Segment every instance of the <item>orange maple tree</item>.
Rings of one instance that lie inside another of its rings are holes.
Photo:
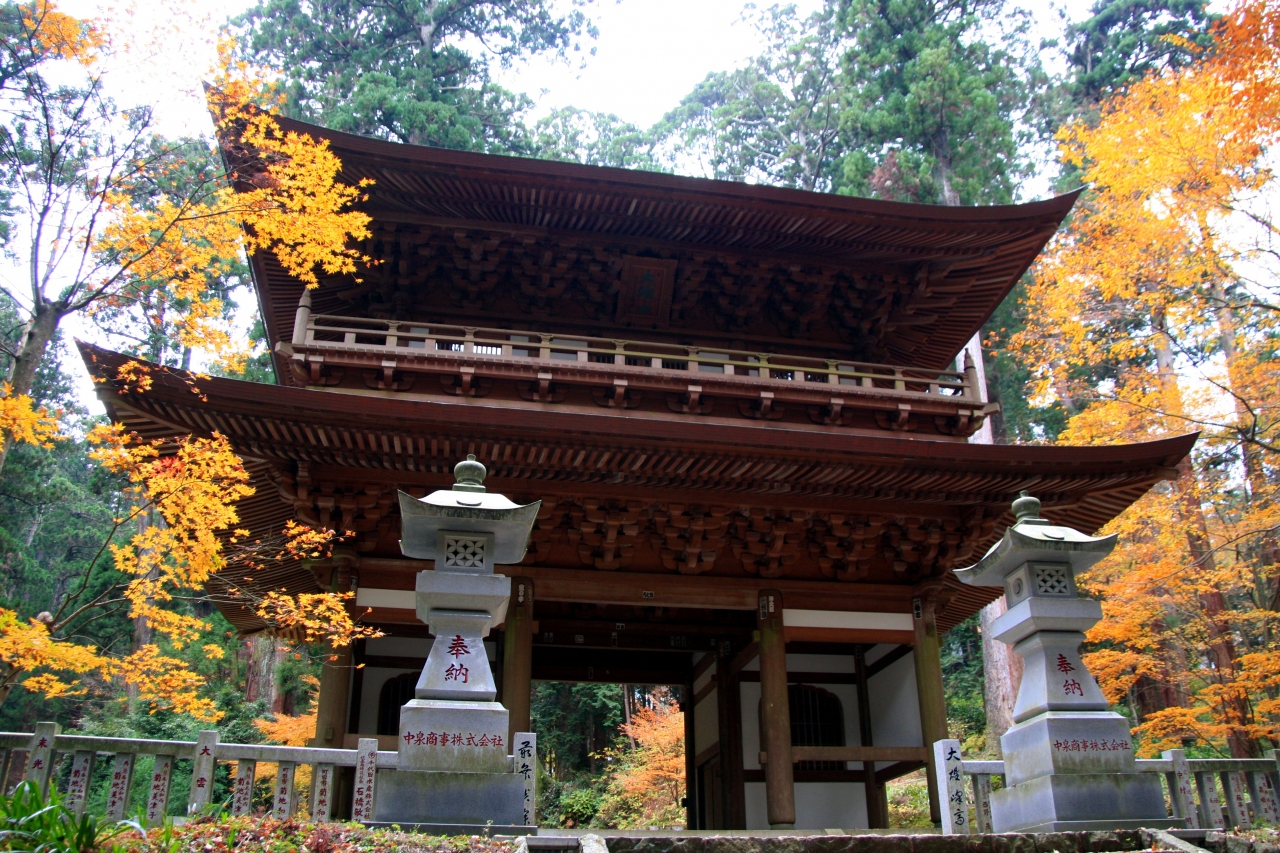
[[[1280,129],[1280,9],[1275,0],[1247,0],[1230,9],[1215,28],[1215,46],[1189,67],[1149,76],[1103,106],[1098,121],[1067,126],[1060,134],[1065,160],[1079,167],[1090,190],[1074,219],[1039,264],[1029,293],[1028,328],[1013,341],[1015,353],[1034,369],[1034,398],[1061,401],[1073,415],[1059,442],[1085,444],[1137,441],[1200,429],[1202,438],[1194,457],[1109,527],[1123,536],[1117,551],[1086,578],[1086,586],[1102,598],[1106,619],[1088,636],[1097,645],[1087,659],[1112,701],[1130,700],[1145,753],[1190,742],[1237,756],[1256,755],[1280,742],[1280,570],[1278,482],[1280,466],[1280,279],[1272,243],[1278,234],[1267,203],[1280,186],[1269,163]]]
[[[185,349],[201,348],[218,363],[234,367],[248,354],[243,341],[229,332],[219,284],[245,253],[271,251],[288,273],[315,287],[319,270],[327,274],[355,273],[364,257],[349,244],[368,236],[368,216],[351,208],[363,191],[337,180],[341,164],[325,141],[282,130],[273,115],[279,101],[265,76],[232,58],[232,43],[220,43],[216,67],[210,69],[209,101],[217,137],[252,155],[225,169],[212,138],[200,144],[164,140],[154,130],[148,108],[118,108],[106,93],[106,60],[125,49],[101,21],[78,20],[58,11],[50,0],[0,5],[0,67],[0,164],[32,232],[24,260],[30,279],[5,293],[27,312],[21,335],[12,346],[0,414],[0,469],[22,424],[43,423],[28,401],[36,370],[60,324],[70,315],[86,315],[115,330],[142,328]],[[71,84],[64,83],[66,60],[74,60],[80,71]]]
[[[103,544],[100,556],[109,553],[120,579],[100,589],[91,588],[88,570],[55,610],[25,621],[12,611],[0,607],[0,702],[18,684],[51,698],[97,691],[119,695],[125,685],[153,709],[165,707],[211,722],[220,716],[211,699],[202,693],[204,680],[186,661],[152,641],[122,654],[99,648],[84,641],[84,628],[94,620],[122,611],[135,620],[144,620],[169,650],[181,650],[209,635],[210,625],[181,604],[206,597],[205,586],[215,575],[224,579],[252,571],[259,552],[250,542],[249,558],[235,549],[248,532],[234,530],[238,518],[235,502],[254,493],[242,463],[224,436],[182,438],[173,452],[161,454],[159,442],[144,442],[117,426],[100,425],[89,436],[96,462],[128,479],[128,512],[116,519],[112,534]],[[282,608],[283,594],[278,593],[246,602],[270,625],[285,634],[325,640],[338,647],[378,633],[351,618],[344,594],[311,594]],[[323,556],[335,533],[294,526],[276,547],[291,557]],[[222,657],[222,647],[208,642],[201,649],[207,657]],[[233,561],[245,571],[227,571]],[[126,538],[119,535],[130,528],[138,531]]]
[[[685,763],[684,716],[667,688],[657,688],[649,694],[647,702],[637,709],[630,722],[620,727],[623,734],[636,744],[634,749],[616,748],[605,751],[604,756],[610,764],[607,786],[595,819],[598,824],[620,828],[683,825],[687,819],[680,802],[685,792]]]
[[[155,134],[147,108],[120,109],[105,92],[105,69],[127,49],[105,20],[81,20],[59,11],[50,0],[0,4],[0,167],[29,226],[26,290],[7,294],[28,313],[19,339],[9,349],[8,374],[0,388],[0,468],[15,440],[43,446],[60,437],[57,416],[36,406],[30,395],[38,365],[63,319],[78,313],[103,322],[124,318],[229,365],[244,357],[243,345],[228,330],[217,281],[246,253],[272,252],[286,270],[314,288],[319,274],[355,273],[364,257],[349,244],[367,236],[368,217],[352,208],[363,192],[338,180],[341,164],[324,141],[282,131],[274,117],[277,101],[265,76],[231,59],[232,44],[222,43],[208,90],[216,135],[242,152],[234,169],[223,168],[214,141],[171,143]],[[258,593],[248,579],[266,562],[322,556],[339,534],[292,525],[276,536],[254,539],[239,529],[236,502],[254,493],[241,461],[223,435],[175,437],[165,447],[105,424],[89,433],[95,462],[128,482],[123,506],[97,556],[57,606],[30,620],[0,608],[0,702],[19,684],[49,697],[125,691],[152,708],[166,707],[210,722],[220,716],[200,677],[179,653],[206,638],[211,627],[188,603],[207,598],[206,585],[214,578],[275,630],[305,642],[325,640],[335,647],[377,633],[355,622],[348,607],[350,595]],[[146,625],[152,639],[123,652],[86,641],[85,626],[119,613]],[[119,370],[117,381],[145,394],[152,368],[132,361]],[[102,564],[115,570],[105,586],[90,576]],[[224,654],[218,643],[201,644],[206,658]]]

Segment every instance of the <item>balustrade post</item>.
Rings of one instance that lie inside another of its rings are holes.
[[[524,780],[523,805],[523,817],[526,826],[536,826],[536,781],[537,773],[536,734],[528,732],[517,732],[512,740],[516,770]]]
[[[963,766],[959,741],[954,739],[941,739],[932,744],[934,773],[936,787],[941,800],[941,827],[943,835],[964,835],[970,832]]]
[[[187,811],[190,815],[208,806],[211,801],[216,765],[216,752],[219,740],[218,730],[203,730],[198,733],[193,764],[192,778]]]
[[[1221,800],[1218,794],[1217,781],[1214,774],[1209,771],[1201,771],[1195,773],[1197,789],[1201,806],[1201,828],[1224,829],[1225,823]]]
[[[105,817],[109,820],[122,820],[126,815],[130,799],[133,773],[136,757],[134,753],[116,753],[114,757],[112,773],[109,784],[105,812]]]
[[[964,360],[962,369],[964,376],[964,398],[981,402],[983,396],[980,391],[978,371],[974,360],[970,351],[966,348],[964,352]]]
[[[1183,750],[1176,749],[1163,751],[1162,757],[1171,763],[1172,769],[1166,776],[1174,816],[1181,818],[1186,822],[1187,828],[1198,829],[1200,825],[1192,792],[1192,775]]]
[[[1236,771],[1229,771],[1220,774],[1227,803],[1227,809],[1231,823],[1231,828],[1240,829],[1251,829],[1251,824],[1248,806],[1245,800],[1245,794],[1246,786],[1243,773]]]
[[[277,765],[277,771],[273,796],[273,804],[272,813],[275,818],[285,820],[292,816],[295,807],[296,797],[295,779],[297,766],[295,762],[281,761]]]
[[[372,821],[374,813],[374,799],[376,784],[376,777],[378,742],[376,738],[359,738],[352,815],[352,821]]]
[[[384,345],[388,347],[398,347],[399,325],[399,321],[388,321],[388,333],[384,341]]]
[[[310,289],[304,289],[299,301],[298,308],[295,315],[295,323],[292,338],[293,346],[304,346],[309,340],[309,327],[311,320],[312,299]]]
[[[256,775],[256,761],[240,760],[237,763],[236,773],[232,783],[231,810],[232,815],[237,816],[249,815],[252,811],[252,798],[254,783]]]
[[[976,774],[972,776],[973,782],[973,795],[975,818],[975,829],[978,834],[984,834],[992,832],[991,805],[991,777],[986,774]]]
[[[152,826],[162,824],[167,814],[172,777],[172,772],[176,758],[171,755],[155,755],[151,781],[147,796],[146,820],[148,825]]]
[[[1249,789],[1255,812],[1254,819],[1273,825],[1280,823],[1280,806],[1277,802],[1276,793],[1270,773],[1263,771],[1254,771],[1247,774]]]
[[[331,820],[332,812],[332,798],[334,779],[334,765],[330,763],[317,763],[313,767],[311,806],[311,817],[316,822],[327,822]]]
[[[35,783],[42,793],[47,791],[55,753],[55,740],[61,729],[59,724],[52,722],[38,722],[30,741],[25,780]]]
[[[87,802],[87,796],[92,776],[92,772],[96,756],[92,750],[78,750],[73,755],[66,794],[64,800],[64,805],[77,815],[83,815]]]

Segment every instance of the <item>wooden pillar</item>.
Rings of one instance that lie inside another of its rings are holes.
[[[860,645],[855,647],[855,671],[860,741],[860,746],[868,747],[873,746],[873,729],[865,653],[865,648]],[[868,821],[868,828],[889,828],[886,786],[876,781],[876,770],[874,761],[864,761],[862,773]]]
[[[684,718],[685,768],[685,793],[686,829],[702,829],[698,824],[697,809],[701,794],[698,788],[696,768],[694,764],[697,752],[695,730],[695,695],[692,672],[682,688],[682,707]]]
[[[795,801],[788,685],[783,618],[783,601],[781,593],[775,590],[762,590],[758,599],[758,618],[761,696],[761,744],[767,755],[765,770],[767,812],[770,829],[790,829],[795,825]]]
[[[340,647],[328,643],[326,657],[322,664],[317,705],[316,731],[312,746],[320,748],[343,748],[347,726],[352,666],[352,650],[350,644]]]
[[[504,634],[502,685],[503,703],[509,713],[509,744],[517,732],[531,732],[531,688],[534,586],[531,578],[515,577],[512,581],[512,592],[507,611]]]
[[[936,594],[930,591],[920,591],[919,596],[913,599],[913,621],[915,640],[913,653],[923,739],[929,755],[927,772],[931,818],[936,825],[941,825],[941,813],[932,748],[933,743],[947,737],[947,717],[940,656],[940,641],[936,621]]]
[[[311,745],[318,748],[343,748],[348,725],[353,665],[351,643],[340,647],[327,642],[325,658],[321,668],[319,691],[316,702],[317,714],[315,735]],[[358,557],[347,549],[336,549],[333,558],[334,563],[329,586],[333,592],[347,592],[351,590]]]
[[[720,646],[720,654],[716,666],[719,737],[719,755],[724,826],[715,829],[746,829],[741,697],[738,673],[732,670],[734,656],[731,642],[722,642]]]

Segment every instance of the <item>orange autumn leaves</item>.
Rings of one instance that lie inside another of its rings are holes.
[[[634,741],[635,749],[627,750],[622,748],[607,750],[604,755],[610,762],[609,780],[595,820],[600,825],[628,828],[681,825],[685,824],[686,816],[680,804],[685,792],[685,769],[684,716],[666,688],[657,688],[649,694],[647,703],[639,706],[629,722],[621,727],[622,733]]]
[[[142,442],[115,426],[101,425],[89,435],[95,460],[128,481],[128,513],[117,520],[116,530],[138,529],[127,541],[106,543],[122,581],[95,595],[73,590],[60,610],[26,622],[11,611],[0,609],[0,685],[21,684],[48,697],[83,694],[92,688],[115,693],[122,684],[133,688],[138,698],[154,707],[166,707],[209,721],[219,716],[211,700],[201,693],[205,680],[175,653],[209,635],[209,624],[180,605],[183,601],[202,597],[205,583],[228,567],[228,559],[218,533],[232,529],[238,520],[234,502],[254,492],[241,462],[222,435],[181,440],[173,453],[161,454],[158,443]],[[303,635],[341,645],[372,632],[352,621],[341,596],[319,594],[302,597],[291,604],[286,619],[275,622]],[[121,606],[132,620],[146,620],[158,640],[117,656],[78,641],[73,628],[96,610]],[[332,540],[333,534],[297,527],[283,549],[314,554]],[[245,601],[270,621],[283,596],[274,595],[266,601]],[[221,657],[221,647],[207,643],[201,650],[206,657]]]
[[[60,230],[32,288],[45,289],[40,317],[55,317],[33,354],[37,361],[60,319],[79,312],[133,312],[184,347],[199,348],[216,361],[232,366],[246,354],[242,342],[229,332],[216,285],[243,255],[270,251],[286,271],[315,287],[322,275],[354,274],[364,257],[349,245],[368,236],[368,216],[352,209],[363,191],[338,180],[341,164],[324,141],[282,131],[272,112],[279,104],[264,75],[231,59],[231,44],[223,43],[209,99],[219,137],[245,154],[233,174],[202,165],[221,162],[213,143],[187,160],[180,145],[123,134],[113,123],[128,115],[107,110],[84,119],[103,123],[86,134],[112,152],[67,195],[68,216],[54,216]],[[242,578],[252,577],[269,549],[273,560],[323,556],[337,534],[293,525],[264,545],[237,530],[236,502],[254,492],[240,460],[223,436],[177,438],[162,447],[105,424],[89,434],[94,461],[128,483],[119,516],[95,563],[116,573],[104,589],[85,572],[51,611],[31,620],[0,608],[0,702],[17,683],[50,697],[98,692],[118,696],[123,685],[142,702],[214,721],[219,714],[188,658],[222,656],[221,646],[208,640],[210,627],[192,607],[212,577],[277,631],[305,641],[327,640],[339,646],[371,632],[352,621],[344,595],[252,594]],[[115,49],[107,24],[67,16],[47,0],[19,4],[3,47],[38,82],[49,63],[70,60],[82,69],[89,92]],[[0,387],[0,465],[13,441],[46,446],[59,435],[58,416],[36,406],[25,387]],[[119,652],[87,644],[79,628],[116,613],[146,627],[151,640]],[[30,87],[9,92],[14,108],[30,122],[43,115]],[[117,378],[138,393],[147,393],[152,380],[147,368],[129,363]],[[66,129],[50,120],[50,139]],[[76,258],[54,270],[62,257]]]
[[[1108,527],[1122,536],[1118,550],[1084,580],[1103,601],[1105,620],[1089,634],[1096,650],[1086,658],[1111,700],[1129,699],[1146,754],[1187,743],[1233,755],[1257,755],[1280,742],[1280,527],[1280,269],[1272,245],[1278,231],[1270,207],[1278,189],[1273,150],[1280,137],[1280,5],[1271,0],[1237,4],[1216,27],[1214,48],[1186,69],[1149,76],[1103,106],[1096,121],[1073,124],[1060,133],[1065,160],[1081,169],[1088,191],[1071,224],[1044,255],[1029,291],[1027,329],[1012,342],[1020,359],[1033,367],[1035,398],[1060,401],[1072,415],[1058,441],[1079,445],[1148,440],[1198,429],[1203,434],[1193,459]]]

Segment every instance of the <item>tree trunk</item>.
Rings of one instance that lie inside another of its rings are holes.
[[[282,698],[276,678],[277,665],[282,655],[277,640],[264,631],[252,636],[247,643],[248,649],[245,684],[245,698],[248,702],[263,701],[267,713],[279,714],[283,711]]]
[[[34,385],[36,375],[44,354],[56,331],[61,315],[55,307],[45,302],[38,306],[35,314],[24,330],[15,357],[11,363],[6,380],[13,395],[29,395]],[[0,472],[2,472],[12,443],[11,437],[5,437],[0,444]]]
[[[980,614],[981,637],[984,663],[984,703],[987,717],[986,740],[988,751],[999,754],[1001,737],[1012,726],[1014,702],[1023,676],[1023,660],[1010,646],[994,638],[992,625],[996,619],[1007,611],[1006,599],[1002,596],[983,608]]]

